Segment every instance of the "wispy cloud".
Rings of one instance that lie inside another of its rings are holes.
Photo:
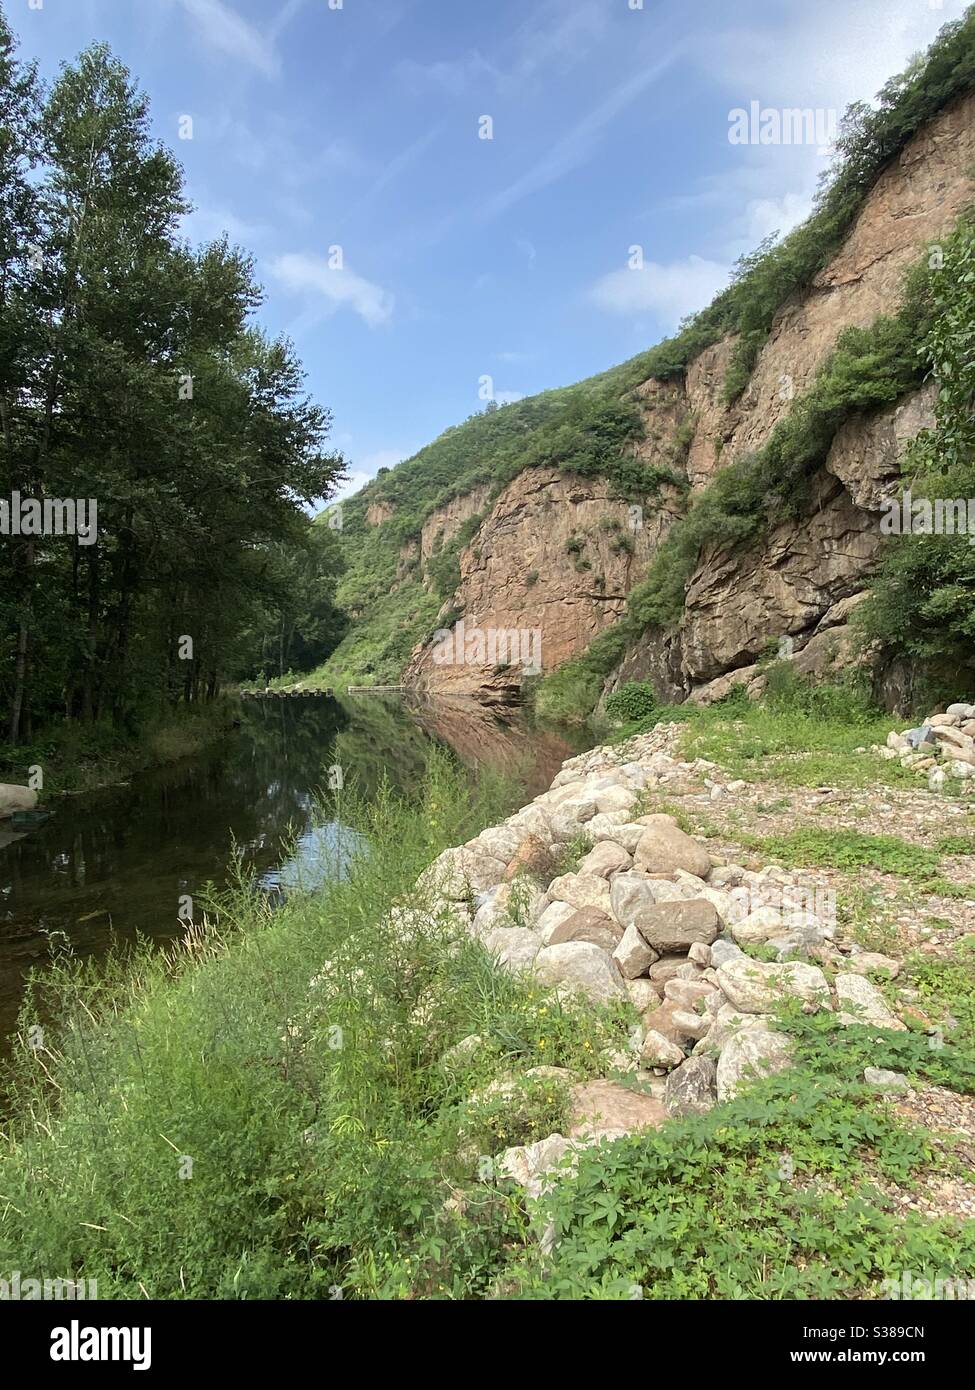
[[[292,292],[313,296],[319,307],[330,314],[344,308],[350,308],[371,327],[378,327],[391,321],[394,305],[394,296],[380,286],[348,269],[331,269],[321,257],[298,253],[290,253],[274,258],[269,271],[282,287]]]
[[[455,59],[423,63],[407,58],[397,63],[396,72],[399,79],[412,95],[420,95],[432,88],[456,97],[464,96],[486,80],[493,84],[502,78],[500,72],[476,50]]]
[[[704,308],[728,282],[729,266],[692,255],[683,260],[666,264],[647,262],[642,270],[623,268],[604,275],[590,289],[589,298],[600,308],[619,315],[634,316],[651,313],[670,331],[687,315]]]
[[[556,182],[591,157],[605,128],[667,70],[681,53],[680,47],[676,47],[657,63],[641,68],[629,80],[614,87],[609,96],[578,122],[556,143],[548,153],[521,176],[486,200],[482,207],[482,216],[488,218],[499,215],[524,198]]]
[[[177,4],[191,17],[203,39],[219,51],[254,68],[266,76],[275,77],[280,73],[280,60],[272,42],[252,24],[240,16],[226,0],[176,0]]]

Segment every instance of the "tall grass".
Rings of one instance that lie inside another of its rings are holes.
[[[21,1041],[0,1154],[0,1269],[98,1280],[99,1296],[115,1298],[328,1298],[333,1288],[369,1297],[430,1279],[448,1295],[477,1293],[502,1240],[520,1240],[521,1209],[481,1186],[492,1220],[441,1221],[453,1187],[475,1177],[480,1156],[550,1133],[561,1123],[565,1097],[551,1078],[530,1085],[519,1105],[470,1106],[469,1093],[504,1074],[512,1061],[570,1063],[580,1074],[597,1073],[604,1053],[625,1037],[627,1017],[559,1006],[497,971],[484,951],[416,894],[413,882],[441,846],[463,840],[497,818],[511,790],[483,778],[476,788],[435,754],[420,798],[410,806],[383,790],[372,805],[340,808],[367,835],[369,847],[322,894],[294,899],[274,914],[244,885],[220,902],[219,925],[208,923],[168,955],[146,951],[97,973],[62,959],[39,981],[21,1016]],[[483,1038],[477,1053],[453,1066],[438,1061],[448,1048],[471,1033]],[[31,1051],[29,1029],[54,1007],[60,1020]],[[464,1246],[443,1275],[433,1276],[451,1240]],[[396,900],[414,904],[415,915],[390,921],[386,915]]]

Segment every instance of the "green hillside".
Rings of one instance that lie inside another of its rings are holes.
[[[337,599],[353,620],[350,631],[328,663],[311,678],[323,684],[396,682],[412,646],[433,629],[438,610],[457,585],[457,558],[478,524],[476,517],[428,567],[429,593],[415,564],[398,573],[401,547],[418,536],[424,521],[435,509],[485,483],[492,498],[523,470],[534,465],[555,466],[572,475],[607,478],[622,498],[650,501],[663,481],[682,482],[681,431],[665,466],[647,466],[623,451],[643,434],[643,422],[633,391],[650,378],[678,380],[697,353],[728,335],[736,335],[736,347],[722,390],[728,403],[743,392],[779,307],[807,286],[838,250],[878,176],[922,126],[955,98],[975,88],[975,7],[962,20],[946,25],[932,48],[884,86],[875,105],[853,104],[842,121],[833,166],[819,193],[812,217],[780,241],[771,238],[737,264],[729,287],[671,338],[600,375],[499,408],[492,403],[391,470],[385,470],[343,508],[343,540],[347,566]],[[699,539],[715,513],[734,518],[724,533],[748,535],[765,509],[768,490],[793,489],[846,415],[889,398],[888,384],[904,390],[921,368],[904,333],[880,327],[873,337],[847,340],[820,389],[811,429],[806,404],[797,402],[795,437],[785,430],[772,449],[775,466],[728,477],[691,526],[673,541],[679,552],[666,593],[655,576],[625,627],[627,641],[650,623],[678,617],[683,582],[692,567]],[[622,654],[624,629],[603,637],[597,665],[600,679]],[[366,526],[366,509],[375,503],[392,508],[392,516],[379,527]],[[838,407],[830,392],[838,374],[846,394]],[[862,389],[862,376],[871,377],[877,389]],[[727,495],[741,487],[741,499]]]

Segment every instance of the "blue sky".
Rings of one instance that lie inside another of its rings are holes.
[[[3,0],[24,55],[38,58],[46,76],[92,40],[106,40],[149,93],[157,134],[179,154],[195,209],[185,229],[195,242],[226,232],[254,254],[267,298],[260,317],[270,330],[292,336],[306,366],[311,392],[335,413],[333,439],[350,461],[350,490],[483,406],[478,389],[486,376],[501,402],[578,380],[651,346],[720,289],[734,260],[771,231],[786,231],[806,214],[827,152],[810,145],[731,145],[728,113],[750,105],[842,110],[850,100],[868,97],[965,7],[964,0],[642,0],[513,0],[217,0]],[[493,140],[477,138],[482,116],[493,118]],[[643,248],[643,270],[627,268],[632,246]],[[180,139],[181,120],[192,117],[192,139]]]

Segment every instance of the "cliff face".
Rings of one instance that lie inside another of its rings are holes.
[[[452,606],[463,611],[465,632],[536,634],[541,670],[551,669],[581,650],[623,611],[626,595],[680,509],[679,493],[671,488],[656,512],[635,515],[628,504],[612,497],[609,485],[599,480],[572,479],[554,469],[532,468],[522,473],[500,493],[461,559],[461,582]],[[497,642],[484,661],[440,661],[435,646],[416,648],[404,677],[408,684],[442,693],[503,700],[518,687],[518,663],[499,671],[512,641]]]
[[[975,195],[975,95],[952,105],[917,135],[875,183],[844,245],[807,290],[781,307],[743,395],[729,407],[721,400],[722,384],[736,341],[729,337],[700,353],[679,383],[649,380],[640,389],[647,434],[635,451],[648,462],[683,460],[690,494],[706,486],[717,470],[761,446],[810,384],[843,330],[897,311],[905,272],[927,247],[948,233]],[[755,662],[771,642],[789,636],[808,669],[821,670],[844,648],[846,617],[865,587],[881,541],[877,512],[897,482],[900,453],[919,430],[933,423],[934,392],[927,388],[881,413],[852,420],[842,428],[812,489],[813,504],[803,521],[777,527],[754,549],[704,552],[689,585],[684,616],[675,633],[651,633],[626,657],[613,682],[649,678],[667,698],[713,698],[735,680],[751,681]],[[443,611],[463,612],[466,629],[540,631],[541,669],[550,670],[576,654],[622,613],[626,594],[685,505],[681,491],[667,487],[635,517],[604,483],[538,467],[522,473],[489,504],[486,489],[456,500],[427,519],[419,547],[420,566],[470,516],[490,508],[460,560],[461,584]],[[415,648],[403,679],[431,691],[501,699],[518,685],[519,672],[492,659],[442,662],[429,644]]]

